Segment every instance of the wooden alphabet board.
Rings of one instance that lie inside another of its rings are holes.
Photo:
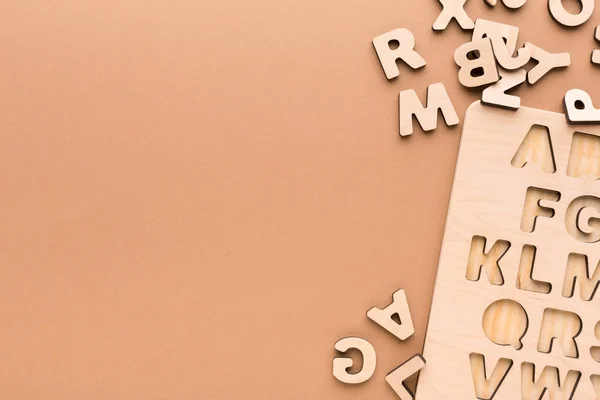
[[[596,291],[600,278],[600,127],[588,125],[569,126],[564,115],[523,107],[515,111],[486,107],[476,101],[466,114],[434,292],[433,301],[423,355],[428,362],[420,374],[416,395],[418,400],[494,399],[499,400],[538,399],[596,399],[600,389],[600,290]]]

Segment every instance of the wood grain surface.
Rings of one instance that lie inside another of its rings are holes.
[[[477,102],[470,107],[465,118],[452,194],[443,242],[424,352],[428,364],[421,374],[417,394],[419,400],[474,398],[475,373],[469,361],[473,354],[484,355],[492,372],[497,360],[504,358],[514,363],[494,396],[495,400],[539,400],[544,386],[533,386],[528,369],[535,364],[535,381],[544,368],[558,369],[563,390],[570,387],[566,382],[577,382],[576,389],[560,396],[550,380],[546,384],[552,398],[593,400],[597,395],[589,376],[600,375],[600,367],[589,351],[600,343],[594,332],[598,318],[597,281],[600,277],[598,242],[600,238],[596,232],[600,202],[597,176],[590,176],[588,166],[600,164],[600,155],[594,149],[600,141],[600,128],[596,125],[568,125],[565,115],[523,107],[516,112],[488,107]],[[548,168],[547,156],[552,159],[553,168]],[[578,373],[577,380],[565,377]],[[586,145],[577,145],[578,140],[587,141]],[[583,213],[580,209],[591,209],[590,213]],[[474,275],[474,266],[482,273]],[[589,150],[582,154],[581,147]]]

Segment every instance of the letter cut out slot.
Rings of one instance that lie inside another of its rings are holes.
[[[535,231],[538,220],[541,217],[550,219],[554,217],[556,211],[547,203],[554,202],[558,202],[562,195],[557,191],[533,187],[529,187],[526,192],[522,217],[521,222],[521,229],[523,232],[532,233]]]
[[[593,359],[597,362],[600,363],[600,346],[592,346],[590,349],[590,354]],[[592,381],[595,387],[596,393],[600,395],[600,376],[597,375],[597,378],[593,378]],[[598,322],[595,326],[594,331],[595,338],[600,340],[600,322]],[[596,382],[593,381],[595,380]]]
[[[509,242],[504,240],[500,240],[496,241],[489,251],[485,253],[486,245],[486,238],[479,236],[473,236],[466,270],[466,279],[472,281],[479,281],[482,268],[485,269],[489,282],[494,285],[501,286],[505,283],[499,263],[511,246]]]
[[[567,175],[574,178],[592,180],[600,180],[600,137],[595,135],[591,135],[579,132],[575,132],[572,139],[567,170]]]
[[[545,294],[549,294],[552,289],[552,285],[548,282],[540,281],[533,278],[534,269],[536,261],[536,254],[537,250],[535,246],[529,245],[523,245],[517,279],[517,288],[523,290]]]
[[[578,358],[579,354],[576,339],[580,334],[583,327],[580,317],[576,314],[571,312],[553,309],[545,309],[543,316],[542,323],[539,337],[537,350],[542,353],[551,353],[553,342],[556,339],[560,346],[564,356],[572,358]]]
[[[578,384],[581,377],[581,373],[574,370],[569,370],[564,378],[563,382],[560,381],[560,373],[558,368],[550,366],[544,367],[538,379],[536,381],[536,366],[531,363],[525,362],[521,364],[521,374],[522,380],[521,384],[522,400],[540,400],[544,397],[554,400],[568,400],[572,399]]]
[[[556,172],[556,166],[550,132],[548,127],[539,125],[533,125],[528,132],[516,152],[511,161],[511,165],[517,168],[521,168],[532,165],[547,173],[552,173]]]
[[[593,196],[580,196],[572,201],[567,208],[565,218],[565,226],[567,231],[571,237],[583,243],[595,243],[600,241],[600,198]]]
[[[510,346],[519,351],[523,346],[522,339],[525,335],[527,331],[529,322],[527,314],[525,310],[518,302],[508,299],[501,299],[489,305],[483,314],[482,323],[483,330],[486,336],[491,342],[501,346]]]
[[[575,253],[571,253],[568,257],[566,270],[563,284],[562,295],[567,298],[572,298],[574,295],[578,285],[579,289],[580,299],[584,301],[592,301],[600,284],[600,261],[596,266],[591,276],[588,259],[586,255]]]
[[[493,369],[489,377],[486,368],[486,360],[483,354],[473,353],[469,355],[475,393],[477,399],[484,400],[492,400],[512,367],[514,361],[504,358],[500,358]]]

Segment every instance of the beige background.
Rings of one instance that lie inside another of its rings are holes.
[[[440,36],[430,29],[441,8],[435,0],[326,0],[207,1],[203,0],[5,0],[0,3],[0,183],[0,397],[4,399],[329,399],[395,399],[383,379],[386,373],[422,347],[461,129],[440,128],[428,136],[419,131],[404,141],[397,133],[397,93],[413,87],[423,96],[427,84],[444,81],[460,115],[478,95],[459,88],[452,56],[455,47],[470,39],[454,25]],[[560,112],[562,96],[572,86],[587,89],[600,104],[599,74],[589,63],[600,12],[580,30],[561,30],[547,13],[545,1],[532,0],[518,13],[484,7],[483,0],[469,0],[468,14],[521,26],[520,44],[527,40],[553,51],[571,50],[574,65],[520,91],[524,105]],[[343,386],[330,375],[334,341],[346,335],[362,335],[376,347],[379,361],[375,378],[360,387]],[[370,42],[373,37],[399,27],[411,29],[428,67],[416,73],[403,67],[400,80],[386,82]],[[367,320],[364,313],[373,305],[385,306],[400,286],[407,290],[418,334],[403,344]]]

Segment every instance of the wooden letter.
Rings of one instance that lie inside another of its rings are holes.
[[[541,125],[533,125],[530,129],[513,157],[511,161],[511,165],[517,168],[522,168],[530,163],[538,165],[542,171],[549,173],[555,173],[556,169],[551,138],[549,128]]]
[[[498,62],[501,67],[507,70],[513,70],[518,69],[522,67],[530,61],[531,57],[531,49],[526,47],[521,48],[517,50],[517,57],[513,58],[511,53],[508,52],[506,45],[497,38],[492,38],[492,45],[496,58]]]
[[[474,24],[471,18],[467,14],[464,9],[464,6],[467,0],[439,0],[443,7],[442,11],[434,23],[433,28],[434,31],[441,31],[445,30],[452,19],[455,19],[463,30],[471,30],[474,28]]]
[[[600,110],[596,109],[591,98],[588,93],[580,89],[571,89],[566,94],[564,98],[564,104],[566,112],[567,121],[571,124],[600,124]]]
[[[567,175],[571,177],[592,180],[600,180],[600,137],[595,135],[591,135],[579,132],[575,132],[572,139],[568,164],[567,169]]]
[[[424,367],[426,362],[420,353],[416,355],[389,373],[385,379],[401,400],[414,400],[414,393],[412,393],[404,383],[405,380],[419,371]]]
[[[596,65],[600,64],[600,50],[594,50],[592,53],[591,62]],[[597,26],[595,30],[594,36],[596,41],[600,42],[600,26]]]
[[[513,58],[513,54],[516,48],[519,29],[515,26],[500,23],[482,19],[477,19],[472,37],[472,41],[478,40],[487,37],[491,40],[494,53],[499,65],[506,70],[514,70],[522,67],[531,59],[531,50],[527,48],[522,48],[517,51],[517,57]]]
[[[426,107],[423,106],[414,90],[408,90],[400,92],[399,97],[399,124],[401,136],[407,136],[413,134],[413,115],[415,116],[424,131],[430,131],[437,128],[438,111],[440,111],[445,121],[446,125],[451,126],[456,125],[460,122],[458,116],[450,99],[443,83],[437,83],[428,86]]]
[[[547,201],[558,202],[560,199],[560,193],[556,191],[533,187],[529,187],[526,192],[526,197],[524,203],[523,213],[521,223],[521,230],[524,232],[530,233],[534,232],[537,220],[538,217],[553,218],[555,212],[553,208],[541,205],[541,201]]]
[[[588,259],[586,255],[575,253],[571,253],[568,257],[567,264],[562,291],[562,295],[567,298],[573,297],[575,290],[576,283],[579,282],[579,290],[581,299],[585,301],[591,301],[593,298],[600,283],[600,263],[598,263],[591,276],[588,263]]]
[[[401,340],[405,340],[414,334],[414,329],[411,315],[406,296],[404,290],[400,289],[393,294],[393,301],[389,306],[384,309],[381,309],[374,307],[367,312],[368,318],[375,322],[392,334]],[[394,316],[398,318],[400,322],[399,324],[394,320]]]
[[[560,53],[552,54],[530,43],[526,43],[525,47],[530,49],[531,53],[531,58],[539,62],[537,65],[529,71],[527,76],[529,84],[534,84],[540,80],[544,76],[553,69],[566,67],[571,64],[570,53]]]
[[[513,9],[517,9],[523,6],[527,1],[528,0],[503,0],[504,5],[508,8]]]
[[[479,281],[482,267],[485,268],[488,279],[491,284],[499,286],[504,285],[504,280],[499,262],[511,246],[509,242],[504,240],[500,240],[496,241],[488,253],[485,254],[486,238],[479,236],[473,236],[466,271],[466,279],[472,281]]]
[[[459,80],[463,86],[470,88],[479,87],[499,81],[499,77],[497,68],[490,39],[486,38],[464,44],[455,51],[454,58],[456,64],[460,67],[459,74]],[[470,54],[472,55],[471,59],[467,56]]]
[[[546,366],[543,370],[537,382],[535,380],[535,365],[524,361],[521,365],[521,371],[522,381],[521,385],[522,395],[522,400],[540,400],[547,390],[550,400],[563,400],[572,399],[578,383],[581,377],[581,373],[570,369],[562,385],[560,381],[559,371],[556,367]]]
[[[361,370],[357,373],[353,374],[349,374],[346,370],[353,366],[353,362],[351,358],[339,357],[333,359],[333,375],[341,382],[349,384],[357,384],[362,383],[371,378],[374,373],[376,365],[376,354],[372,345],[364,339],[356,337],[349,337],[341,339],[335,343],[334,348],[338,351],[343,353],[351,349],[356,349],[361,352],[363,363]]]
[[[594,10],[595,2],[594,0],[579,0],[579,2],[582,6],[580,13],[576,15],[572,14],[565,9],[562,3],[562,0],[549,0],[548,6],[551,15],[554,20],[560,24],[567,27],[574,27],[579,26],[586,22],[591,16]]]
[[[426,65],[426,61],[414,50],[415,45],[415,41],[414,37],[410,31],[404,28],[400,28],[377,37],[373,39],[373,44],[383,69],[388,80],[399,76],[399,70],[396,62],[399,58],[415,70]],[[393,43],[397,44],[397,48],[393,49],[389,46]]]
[[[476,20],[474,30],[472,36],[472,41],[483,39],[487,37],[496,42],[503,45],[506,49],[507,54],[511,56],[516,50],[519,28],[515,26],[487,20],[481,18]]]
[[[486,371],[486,361],[484,355],[477,353],[471,353],[469,357],[476,397],[481,400],[490,400],[493,398],[505,379],[513,364],[512,360],[504,358],[500,358],[496,364],[489,379],[488,379]]]
[[[486,105],[499,107],[511,110],[517,110],[521,104],[521,99],[519,96],[509,95],[506,92],[520,85],[525,82],[527,72],[523,69],[512,72],[504,70],[500,70],[500,80],[483,90],[481,102]]]
[[[551,292],[552,286],[550,283],[533,279],[533,272],[535,263],[536,247],[531,245],[524,245],[522,250],[517,279],[517,288],[520,289],[533,292],[547,294]]]
[[[547,308],[549,309],[544,310],[539,338],[537,350],[543,353],[550,353],[552,350],[552,341],[556,338],[561,346],[563,354],[567,357],[574,358],[578,358],[579,353],[575,339],[581,333],[582,327],[582,322],[578,315],[571,312]]]

